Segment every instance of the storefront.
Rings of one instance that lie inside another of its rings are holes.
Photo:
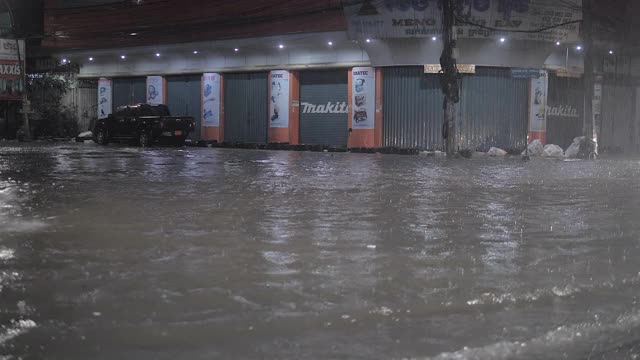
[[[547,104],[547,135],[546,142],[549,144],[555,144],[565,149],[570,145],[575,137],[582,136],[583,132],[583,126],[584,88],[582,78],[568,77],[560,77],[550,73],[549,80],[549,92]]]
[[[113,79],[113,110],[114,110],[121,106],[136,104],[141,103],[146,103],[146,78],[142,77],[131,77],[129,78],[117,78]]]
[[[510,69],[502,68],[476,68],[474,74],[463,74],[460,83],[460,102],[458,106],[458,131],[460,148],[485,151],[494,146],[506,149],[523,147],[526,141],[529,89],[529,80],[512,78]],[[383,142],[384,146],[429,150],[444,149],[443,130],[443,99],[438,74],[424,74],[424,67],[384,67],[383,85],[384,101]]]
[[[193,117],[196,122],[196,131],[190,135],[191,140],[196,140],[200,139],[201,119],[201,75],[186,75],[182,76],[170,76],[166,78],[167,90],[167,99],[164,101],[169,108],[173,116],[188,116]]]
[[[340,70],[314,71],[300,72],[300,143],[304,144],[340,146],[346,147],[349,135],[348,128],[348,72],[345,68]]]
[[[268,73],[264,72],[257,72],[255,73],[234,73],[224,74],[224,141],[233,143],[237,142],[250,143],[267,143],[268,114],[269,116],[268,103]]]

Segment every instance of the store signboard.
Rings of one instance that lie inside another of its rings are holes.
[[[460,20],[456,28],[457,38],[494,38],[504,36],[505,32],[512,38],[553,42],[576,42],[579,38],[579,22],[582,18],[581,8],[582,0],[573,0],[574,6],[559,7],[554,1],[500,0],[458,1],[456,17]],[[442,19],[441,0],[364,0],[345,5],[345,12],[350,38],[357,39],[414,38],[440,36],[443,28]],[[560,24],[566,25],[553,27]]]
[[[270,71],[270,90],[269,113],[269,128],[289,128],[289,105],[290,101],[289,86],[289,72],[285,70]]]
[[[100,78],[98,82],[98,119],[103,119],[108,117],[112,112],[112,79]]]
[[[457,64],[456,66],[459,73],[467,73],[474,74],[476,71],[476,66],[472,64]],[[424,73],[439,73],[443,70],[440,64],[427,64],[425,65],[424,66]]]
[[[521,68],[512,68],[511,70],[512,78],[525,79],[531,79],[538,78],[540,77],[542,73],[539,69]]]
[[[0,100],[14,100],[18,101],[22,100],[25,91],[23,70],[25,66],[25,45],[24,40],[19,40],[17,44],[15,39],[0,39]]]
[[[374,129],[375,123],[375,69],[371,67],[357,67],[352,69],[352,112],[353,116],[352,129]]]
[[[161,76],[148,76],[146,81],[147,91],[146,100],[148,104],[155,105],[164,104],[164,78]]]
[[[203,88],[202,99],[203,103],[202,110],[203,110],[202,121],[203,126],[208,127],[216,127],[220,125],[220,101],[221,85],[220,74],[216,73],[205,73],[203,76]]]

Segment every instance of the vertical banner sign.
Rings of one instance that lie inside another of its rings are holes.
[[[22,71],[24,68],[26,54],[25,49],[24,40],[19,40],[18,45],[14,39],[0,39],[0,100],[23,100],[23,95],[25,90],[24,81],[24,75]],[[22,67],[18,59],[18,49],[20,52],[20,58],[22,61]]]
[[[592,103],[593,123],[593,138],[597,141],[601,132],[601,127],[602,105],[602,83],[594,83],[594,91]]]
[[[371,67],[357,67],[352,69],[352,104],[353,114],[352,129],[374,129],[375,125],[375,69]]]
[[[203,106],[202,124],[206,127],[218,127],[220,124],[220,86],[221,88],[220,75],[217,73],[205,73],[203,76],[203,92],[202,96]]]
[[[269,113],[269,120],[270,128],[289,128],[289,104],[290,100],[289,87],[289,71],[279,70],[270,72],[270,90]]]
[[[535,133],[546,132],[546,112],[548,89],[548,77],[546,71],[539,71],[538,77],[530,80],[531,85],[530,92],[530,102],[529,107],[530,111],[529,116],[529,131]]]
[[[164,100],[163,96],[164,92],[164,80],[162,76],[148,76],[146,82],[147,88],[146,101],[148,104],[155,105],[164,104]]]
[[[98,82],[98,119],[107,118],[112,112],[112,80],[104,78],[100,78]]]

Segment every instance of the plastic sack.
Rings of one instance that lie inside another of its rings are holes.
[[[544,148],[544,152],[543,156],[550,157],[563,157],[564,155],[564,150],[560,147],[557,145],[551,144],[547,144]]]
[[[506,151],[499,148],[493,147],[491,147],[487,153],[487,155],[494,157],[503,157],[507,155],[507,153]]]
[[[583,142],[584,137],[578,137],[574,138],[573,143],[569,146],[565,152],[565,157],[570,158],[577,158],[580,151],[580,147],[582,140]]]
[[[533,141],[528,145],[528,155],[526,148],[522,153],[522,155],[537,156],[542,156],[544,152],[544,148],[540,140],[537,139]]]

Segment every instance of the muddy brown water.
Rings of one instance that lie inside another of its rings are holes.
[[[636,359],[640,353],[640,165],[639,159],[598,160],[594,162],[479,158],[451,161],[440,157],[286,152],[196,148],[137,148],[83,144],[26,144],[0,143],[0,354],[28,359],[442,359]]]

